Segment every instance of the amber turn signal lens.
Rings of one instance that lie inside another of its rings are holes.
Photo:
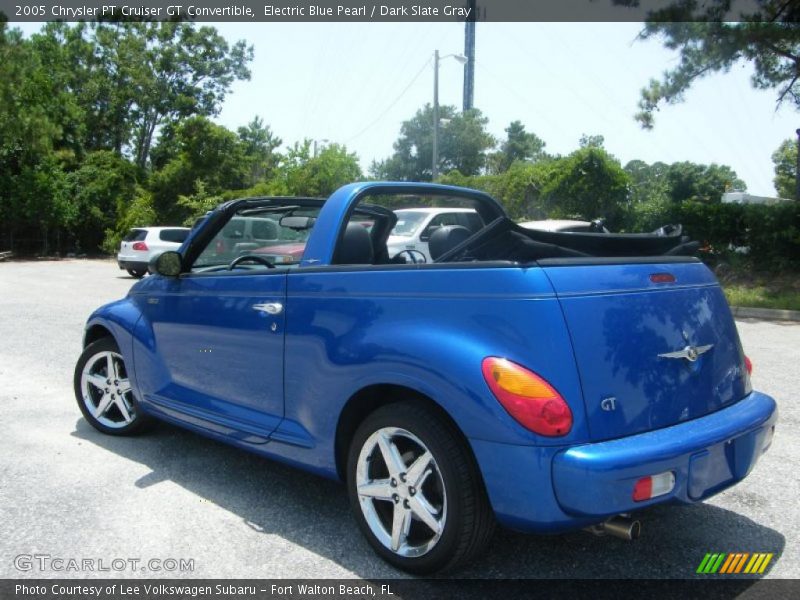
[[[482,367],[483,374],[489,388],[500,403],[513,418],[527,429],[543,436],[554,437],[566,435],[570,431],[572,424],[572,416],[570,408],[564,399],[546,380],[529,370],[506,359],[495,357],[488,357],[483,360]]]

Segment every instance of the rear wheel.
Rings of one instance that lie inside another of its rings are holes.
[[[87,421],[101,432],[113,435],[127,435],[137,433],[150,423],[150,419],[143,414],[133,393],[127,369],[116,343],[112,338],[105,337],[88,345],[81,355],[75,367],[74,380],[74,391],[80,409]]]
[[[480,552],[489,540],[494,528],[494,519],[477,469],[465,443],[451,425],[426,406],[413,402],[385,405],[373,413],[359,427],[352,442],[348,459],[347,481],[349,497],[360,528],[378,554],[394,566],[413,573],[423,574],[454,568]]]
[[[135,278],[140,279],[144,277],[146,273],[146,271],[141,269],[127,269],[127,271],[131,276]]]

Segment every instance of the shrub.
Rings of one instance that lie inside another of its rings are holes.
[[[110,254],[115,254],[119,250],[120,242],[129,229],[136,227],[143,227],[157,225],[158,223],[152,197],[149,193],[139,187],[135,196],[128,206],[118,206],[117,211],[120,216],[114,229],[105,229],[105,237],[102,247],[104,251]]]

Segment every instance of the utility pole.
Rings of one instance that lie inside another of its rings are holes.
[[[795,192],[795,200],[800,201],[800,127],[795,131],[798,137],[797,148],[796,168],[795,177],[796,181]]]
[[[440,119],[439,118],[439,68],[440,60],[449,58],[453,58],[462,65],[467,63],[466,57],[460,54],[448,54],[441,57],[437,48],[434,55],[434,84],[433,107],[433,124],[432,147],[432,181],[435,181],[438,176],[438,170],[439,155],[438,148]]]
[[[318,140],[314,139],[313,144],[313,156],[315,159],[318,155],[318,142],[321,142],[319,146],[321,151],[324,147],[323,144],[327,144],[331,141],[328,139],[324,139]]]
[[[438,139],[439,117],[438,87],[439,67],[439,52],[436,48],[434,59],[434,78],[433,123],[432,161],[432,181],[435,181],[438,176]]]
[[[464,54],[468,61],[464,65],[463,90],[463,111],[471,110],[474,106],[474,78],[475,56],[475,21],[477,17],[476,12],[476,0],[468,0],[468,6],[471,10],[468,19],[465,24],[465,41]]]

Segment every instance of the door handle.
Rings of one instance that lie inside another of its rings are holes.
[[[275,315],[280,314],[283,310],[283,305],[277,301],[272,303],[266,303],[256,304],[252,306],[253,309],[258,311],[265,312],[271,315]]]

